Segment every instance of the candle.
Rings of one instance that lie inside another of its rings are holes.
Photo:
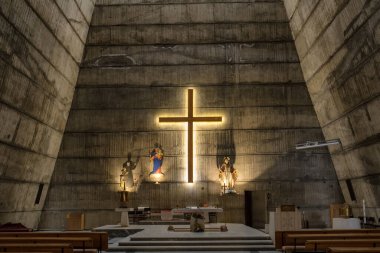
[[[366,212],[365,201],[363,198],[363,223],[366,224]]]

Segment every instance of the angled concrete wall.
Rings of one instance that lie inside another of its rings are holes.
[[[307,86],[326,139],[340,139],[343,145],[331,147],[330,151],[343,194],[346,202],[353,206],[355,216],[362,216],[361,208],[362,200],[366,200],[367,206],[367,215],[374,217],[378,220],[380,216],[380,148],[379,138],[380,126],[379,122],[380,114],[380,75],[379,59],[380,37],[380,2],[367,0],[341,0],[337,1],[321,0],[300,1],[296,0],[284,0],[289,20]],[[351,181],[352,188],[351,195],[348,188]]]
[[[118,223],[120,215],[113,210],[118,206],[118,180],[121,168],[130,153],[133,160],[140,159],[133,175],[141,184],[138,192],[130,194],[130,206],[149,206],[155,210],[203,204],[222,206],[226,211],[219,217],[221,221],[244,223],[244,190],[265,191],[270,194],[269,206],[271,210],[285,203],[298,205],[304,210],[312,226],[328,226],[328,204],[341,201],[340,191],[328,149],[322,149],[309,152],[295,152],[295,143],[324,138],[307,91],[290,31],[287,17],[282,1],[165,1],[116,1],[102,0],[95,8],[75,95],[41,222],[41,228],[63,228],[66,212],[85,211],[87,227]],[[180,115],[186,113],[186,87],[195,87],[196,113],[221,114],[224,118],[223,124],[201,125],[197,128],[197,162],[196,183],[189,185],[185,182],[185,133],[182,125],[159,125],[156,118],[161,115]],[[219,196],[218,165],[224,155],[230,155],[239,172],[238,197],[226,199]],[[162,145],[166,155],[163,167],[165,176],[160,185],[155,185],[149,177],[149,152],[156,141]]]
[[[0,157],[0,223],[9,222],[20,222],[29,227],[37,227],[55,164],[72,101],[82,56],[95,1],[63,0],[15,0],[13,1],[0,1]]]

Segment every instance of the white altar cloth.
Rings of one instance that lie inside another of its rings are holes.
[[[333,229],[359,229],[361,228],[360,221],[358,218],[333,218]]]

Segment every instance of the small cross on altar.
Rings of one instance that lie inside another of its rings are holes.
[[[187,117],[159,117],[159,121],[160,123],[165,122],[180,123],[178,122],[187,122],[188,124],[188,182],[191,183],[193,182],[193,123],[196,122],[220,122],[222,121],[222,117],[195,117],[193,114],[194,107],[193,104],[193,89],[188,89],[188,113]]]

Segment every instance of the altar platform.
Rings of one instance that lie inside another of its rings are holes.
[[[274,252],[274,247],[269,235],[257,230],[242,224],[226,223],[214,223],[210,224],[206,224],[206,228],[219,228],[223,225],[227,225],[228,231],[226,232],[213,231],[207,232],[180,232],[168,231],[168,225],[131,225],[127,227],[122,227],[119,225],[109,225],[93,229],[99,231],[106,231],[110,233],[109,251],[138,252],[169,252],[207,252],[211,251],[228,252]],[[173,228],[188,228],[188,225],[174,225]]]

